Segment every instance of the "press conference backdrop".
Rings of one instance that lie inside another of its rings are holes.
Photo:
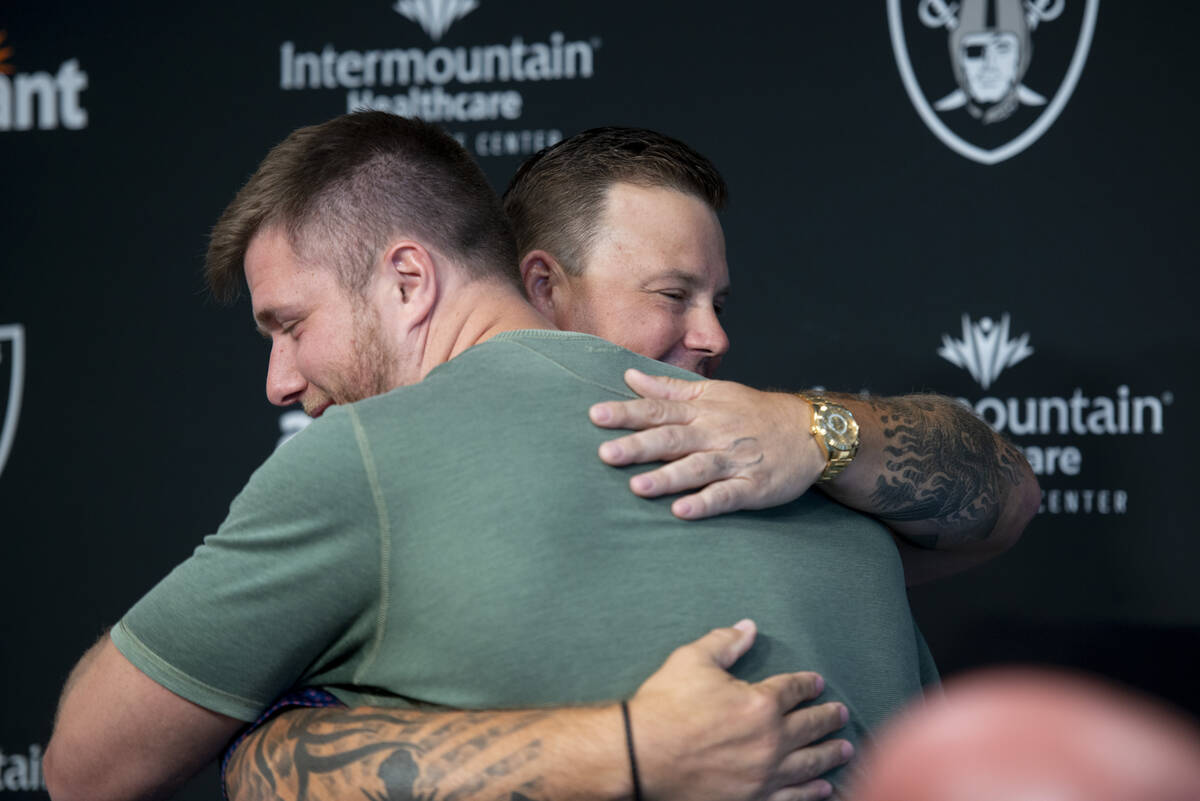
[[[965,575],[912,591],[912,603],[945,674],[1003,660],[1077,665],[1133,684],[1195,712],[1200,596],[1195,510],[1197,427],[1196,229],[1197,5],[1085,0],[743,4],[470,0],[216,3],[191,4],[8,2],[0,7],[0,145],[3,161],[0,263],[0,544],[4,711],[0,718],[0,792],[37,796],[56,697],[72,663],[110,623],[221,522],[230,499],[297,420],[266,403],[262,388],[268,348],[254,332],[246,303],[223,309],[205,298],[199,273],[209,227],[270,146],[294,129],[364,105],[439,121],[468,147],[500,190],[525,156],[579,130],[607,123],[651,127],[681,137],[716,161],[733,189],[724,220],[734,287],[725,322],[734,343],[723,376],[759,386],[828,388],[889,394],[931,390],[961,398],[1026,451],[1044,487],[1043,508],[1013,552]],[[215,798],[215,779],[208,773],[188,787],[185,798]]]

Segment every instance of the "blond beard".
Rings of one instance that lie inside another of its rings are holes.
[[[351,403],[388,392],[396,386],[394,375],[397,358],[384,335],[377,310],[363,302],[359,302],[355,296],[352,339],[355,348],[352,358],[341,375],[327,387],[318,388],[303,399],[304,411],[311,416],[313,412],[330,402],[337,404]]]

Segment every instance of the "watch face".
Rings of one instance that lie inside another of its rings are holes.
[[[854,420],[845,410],[837,408],[829,408],[824,417],[824,426],[828,434],[827,442],[830,447],[843,451],[850,450],[853,446],[857,427]]]

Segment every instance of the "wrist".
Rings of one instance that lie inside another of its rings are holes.
[[[620,705],[623,719],[624,733],[630,768],[631,784],[631,795],[632,801],[643,801],[642,792],[631,718],[628,702],[622,701]]]
[[[679,797],[679,793],[675,792],[680,777],[671,771],[678,756],[678,724],[663,716],[657,704],[635,694],[626,704],[630,726],[630,739],[626,740],[625,732],[621,728],[625,780],[623,801],[661,801],[661,799]],[[636,761],[638,785],[635,791],[632,774],[633,761]],[[622,712],[618,706],[617,725],[623,726]]]
[[[794,461],[797,466],[797,480],[801,481],[804,488],[810,487],[817,484],[825,468],[827,459],[826,453],[812,432],[813,420],[813,405],[799,393],[788,393],[788,399],[790,403],[787,423],[794,436],[798,451]]]
[[[854,458],[859,448],[859,426],[854,416],[848,408],[825,397],[822,393],[802,392],[797,395],[809,405],[811,416],[810,432],[823,457],[824,466],[816,483],[823,484],[832,481],[844,472]]]
[[[576,762],[571,772],[571,783],[562,793],[547,793],[548,797],[590,799],[597,801],[644,801],[645,795],[637,796],[630,758],[630,736],[626,734],[623,704],[619,703],[593,709],[590,721],[586,725],[589,738],[595,742],[597,750],[591,755],[593,761],[590,766]],[[588,776],[587,782],[580,784],[580,776]],[[584,785],[590,785],[590,790],[584,790]],[[642,767],[638,764],[639,778]],[[576,795],[582,790],[585,795]]]

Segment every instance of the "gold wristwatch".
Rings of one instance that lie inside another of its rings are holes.
[[[845,407],[812,393],[797,393],[812,406],[812,421],[811,432],[826,456],[826,465],[817,483],[828,482],[842,473],[854,458],[859,446],[859,426],[852,413]]]

